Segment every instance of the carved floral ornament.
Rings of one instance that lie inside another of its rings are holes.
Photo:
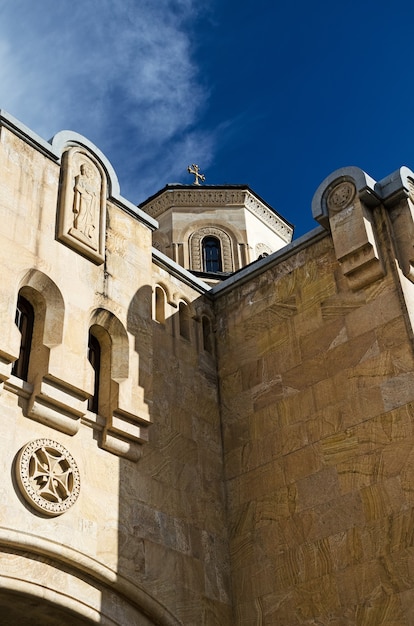
[[[335,186],[330,192],[327,199],[327,205],[330,210],[334,212],[340,211],[350,205],[355,197],[356,191],[355,185],[349,181],[345,181]]]
[[[77,500],[80,490],[80,474],[75,460],[65,447],[56,441],[41,438],[27,443],[19,452],[16,463],[16,476],[18,485],[22,494],[28,503],[36,510],[48,516],[55,516],[66,512]]]

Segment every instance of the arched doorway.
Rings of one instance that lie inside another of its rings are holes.
[[[43,598],[5,590],[0,590],[0,626],[10,626],[14,625],[23,626],[64,626],[90,626],[98,622],[92,621],[47,601]]]

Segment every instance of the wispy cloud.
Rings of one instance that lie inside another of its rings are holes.
[[[72,3],[51,0],[35,3],[30,0],[16,0],[0,8],[0,105],[45,138],[62,129],[71,129],[83,134],[99,146],[112,162],[120,179],[122,193],[134,201],[142,200],[168,182],[184,177],[186,163],[199,159],[206,166],[211,160],[214,147],[214,135],[194,130],[208,95],[201,85],[197,68],[193,61],[189,34],[192,24],[197,18],[200,4],[194,0],[121,0],[76,0]]]

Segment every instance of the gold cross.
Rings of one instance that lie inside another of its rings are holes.
[[[205,177],[204,175],[199,173],[199,166],[196,164],[192,164],[192,165],[187,167],[187,169],[188,173],[193,174],[195,177],[193,184],[198,185],[200,185],[200,179],[202,183],[203,182],[205,181]]]

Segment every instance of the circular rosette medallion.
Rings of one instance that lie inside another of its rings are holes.
[[[72,506],[78,497],[80,489],[80,477],[77,465],[71,454],[59,443],[49,439],[35,439],[24,446],[17,457],[16,468],[17,481],[23,495],[30,505],[43,514],[53,516],[62,514]]]
[[[351,182],[345,181],[334,187],[329,194],[327,201],[328,206],[331,210],[336,211],[341,210],[347,207],[353,200],[355,196],[356,191],[355,187]]]

